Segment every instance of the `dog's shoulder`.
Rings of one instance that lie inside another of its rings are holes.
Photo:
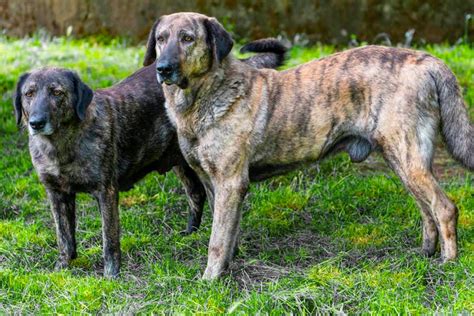
[[[222,69],[222,73],[220,75],[220,79],[218,83],[213,85],[213,88],[208,91],[206,97],[200,100],[201,103],[208,103],[204,106],[200,105],[201,108],[211,108],[213,113],[213,118],[218,119],[226,114],[236,101],[244,97],[250,87],[250,81],[244,65],[244,68],[238,67],[240,64],[233,64],[228,67]]]

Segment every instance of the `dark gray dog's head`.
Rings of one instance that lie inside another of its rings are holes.
[[[23,74],[18,81],[14,98],[14,102],[17,124],[19,125],[23,122],[28,128],[30,135],[50,135],[56,132],[61,125],[75,121],[79,121],[84,119],[87,107],[91,103],[93,96],[93,92],[87,85],[82,82],[77,74],[70,70],[50,67],[38,69],[31,72]]]

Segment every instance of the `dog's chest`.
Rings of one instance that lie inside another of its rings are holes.
[[[198,137],[192,132],[187,131],[179,133],[178,139],[181,151],[187,162],[191,167],[199,173],[202,173],[203,169],[202,170],[202,165],[199,159],[199,145],[200,143]]]
[[[206,177],[216,172],[215,164],[218,159],[218,155],[215,146],[218,142],[209,141],[209,135],[205,133],[202,135],[197,135],[188,130],[179,132],[179,143],[181,151],[187,162],[201,177]]]
[[[80,155],[72,155],[66,159],[62,156],[61,162],[53,148],[32,148],[30,151],[32,158],[33,164],[42,182],[51,187],[61,191],[70,192],[87,192],[94,191],[101,179],[101,174],[99,171],[99,161],[94,159],[94,157],[90,157],[86,159]]]

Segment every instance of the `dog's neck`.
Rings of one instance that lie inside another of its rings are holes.
[[[163,86],[168,113],[174,125],[179,125],[177,121],[183,121],[183,123],[188,120],[194,121],[198,120],[203,129],[221,118],[239,98],[245,94],[248,86],[248,82],[242,74],[237,63],[241,63],[232,56],[228,56],[219,64],[214,66],[203,76],[189,80],[189,86],[185,89],[181,89],[176,86]]]
[[[60,133],[57,131],[51,135],[30,135],[30,144],[35,144],[35,150],[44,155],[61,163],[66,163],[72,159],[75,154],[74,146],[77,144],[79,136],[78,131],[77,123],[73,123],[61,127]]]
[[[55,128],[55,132],[52,134],[47,136],[43,135],[30,135],[30,144],[36,144],[32,147],[37,154],[46,155],[51,161],[55,161],[60,165],[68,164],[75,159],[80,159],[86,157],[79,157],[81,151],[77,148],[88,142],[83,139],[92,132],[89,128],[97,126],[93,123],[97,120],[97,113],[91,113],[97,110],[94,103],[88,107],[88,113],[83,121],[73,120],[63,123]],[[102,134],[101,128],[95,128],[98,134]],[[35,153],[31,152],[33,157]]]

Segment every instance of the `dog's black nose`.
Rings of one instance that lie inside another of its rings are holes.
[[[170,74],[173,70],[174,68],[172,64],[168,62],[161,62],[157,64],[156,68],[158,73],[163,75]]]
[[[30,126],[35,130],[39,130],[43,128],[46,124],[46,119],[35,119],[31,118],[29,122]]]

